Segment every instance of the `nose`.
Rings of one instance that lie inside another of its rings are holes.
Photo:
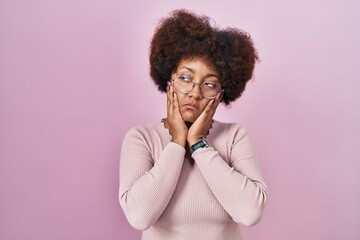
[[[194,85],[192,91],[191,90],[188,94],[189,96],[194,98],[195,99],[200,99],[202,98],[201,91],[201,84],[193,82],[195,83],[193,83]]]

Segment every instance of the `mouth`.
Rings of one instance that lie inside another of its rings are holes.
[[[198,106],[194,104],[188,103],[189,104],[184,104],[184,106],[186,109],[193,110],[197,110],[200,108]]]

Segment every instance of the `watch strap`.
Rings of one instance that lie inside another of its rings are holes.
[[[200,148],[206,147],[209,145],[203,140],[201,140],[191,146],[189,149],[190,154],[191,154],[196,151],[196,150]]]

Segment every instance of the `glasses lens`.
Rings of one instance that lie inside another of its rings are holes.
[[[208,98],[212,98],[216,97],[216,96],[221,90],[221,88],[219,84],[210,82],[204,82],[201,88],[202,94],[203,97]]]
[[[176,89],[177,90],[182,93],[188,93],[192,91],[193,87],[193,83],[191,79],[183,77],[179,77],[174,80],[174,86]]]
[[[203,97],[211,99],[216,97],[219,92],[221,91],[221,87],[219,84],[212,82],[206,81],[208,82],[204,82],[201,86],[201,93]],[[193,83],[192,79],[191,79],[187,77],[179,77],[175,79],[174,80],[174,86],[176,90],[182,93],[186,94],[192,91],[194,87],[194,83]]]

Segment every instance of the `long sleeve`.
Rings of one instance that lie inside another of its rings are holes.
[[[228,153],[229,162],[225,161],[218,151],[212,147],[199,149],[195,151],[192,155],[202,174],[209,187],[218,201],[233,219],[236,222],[249,226],[256,224],[260,220],[266,201],[267,194],[266,190],[266,186],[262,178],[260,169],[252,146],[248,136],[244,129],[235,126],[231,131],[235,133],[230,150]],[[227,139],[222,139],[224,145]]]
[[[121,150],[120,163],[120,177],[119,198],[120,204],[130,224],[135,228],[142,230],[149,228],[160,216],[168,204],[177,184],[184,160],[185,149],[176,143],[169,142],[164,148],[157,159],[153,159],[155,154],[151,151],[151,142],[149,135],[145,136],[143,132],[132,129],[127,134],[124,139]]]

